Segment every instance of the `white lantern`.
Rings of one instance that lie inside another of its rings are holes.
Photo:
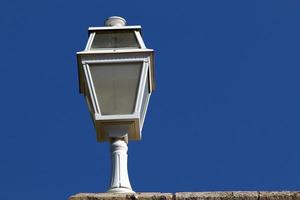
[[[97,141],[110,141],[116,138],[126,138],[126,140],[141,140],[141,133],[150,96],[155,87],[154,77],[153,54],[153,49],[147,49],[141,36],[141,26],[125,26],[126,22],[122,17],[110,17],[105,23],[106,27],[93,27],[89,28],[89,38],[85,50],[77,53],[80,92],[85,96],[94,124],[97,134]]]

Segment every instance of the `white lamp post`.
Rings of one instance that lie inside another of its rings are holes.
[[[88,106],[97,134],[97,140],[101,142],[106,141],[111,141],[112,172],[110,188],[107,192],[124,193],[132,193],[127,170],[127,144],[129,140],[141,140],[141,133],[150,96],[155,87],[154,77],[153,54],[153,49],[147,49],[141,36],[141,26],[126,26],[126,20],[120,17],[112,16],[105,21],[105,27],[89,27],[89,38],[85,50],[77,53],[80,93],[85,96]]]

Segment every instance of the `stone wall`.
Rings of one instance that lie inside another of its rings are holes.
[[[284,192],[263,192],[265,191],[257,192],[256,191],[250,192],[243,192],[238,191],[234,192],[182,192],[173,194],[171,193],[146,193],[124,194],[100,193],[81,193],[71,196],[68,200],[300,200],[300,192],[282,191]]]

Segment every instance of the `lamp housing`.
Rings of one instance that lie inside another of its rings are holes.
[[[98,142],[107,141],[114,137],[121,137],[127,135],[129,140],[140,140],[148,104],[151,94],[155,90],[154,67],[154,50],[146,48],[141,35],[141,26],[114,26],[110,27],[91,27],[88,29],[89,37],[84,51],[77,52],[77,57],[79,81],[79,92],[84,95],[96,130]]]

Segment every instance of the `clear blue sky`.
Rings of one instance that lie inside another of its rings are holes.
[[[41,1],[2,0],[0,8],[1,79],[0,120],[0,199],[10,200],[19,199],[43,200],[64,199],[78,192],[103,192],[107,190],[110,173],[109,143],[97,143],[94,130],[83,97],[79,95],[75,53],[85,48],[88,26],[102,26],[104,19],[112,15],[120,15],[127,19],[129,25],[142,25],[144,39],[148,47],[155,49],[157,88],[151,99],[143,132],[143,141],[129,143],[129,174],[134,191],[159,191],[163,192],[233,190],[300,190],[300,25],[300,1],[159,1],[63,1],[59,0]]]

